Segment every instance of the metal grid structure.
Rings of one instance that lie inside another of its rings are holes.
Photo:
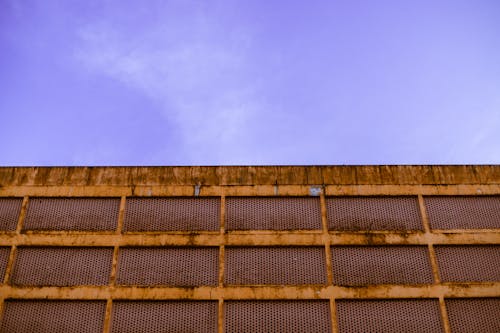
[[[342,167],[128,168],[0,168],[0,271],[0,332],[143,332],[168,330],[175,332],[363,332],[367,331],[498,332],[500,308],[500,219],[500,167],[381,167]]]

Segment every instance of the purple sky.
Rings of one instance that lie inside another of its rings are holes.
[[[249,164],[413,164],[500,163],[500,0],[336,0],[314,1],[267,0],[73,1],[28,1],[0,0],[0,165],[214,165]]]

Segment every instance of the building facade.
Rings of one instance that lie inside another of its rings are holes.
[[[500,332],[500,166],[244,166],[238,167],[66,167],[0,168],[0,332]]]

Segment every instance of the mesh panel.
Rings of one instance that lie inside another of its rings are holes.
[[[0,284],[3,283],[3,278],[4,280],[5,273],[9,258],[10,252],[11,247],[0,247]]]
[[[0,332],[5,333],[15,332],[18,333],[39,333],[54,332],[52,333],[102,332],[105,312],[106,302],[88,301],[6,301],[3,319]]]
[[[17,226],[18,219],[22,205],[23,198],[0,198],[0,230],[5,231],[15,231]]]
[[[29,230],[64,230],[87,231],[114,230],[117,224],[120,204],[120,199],[116,198],[33,198],[29,200],[27,213],[24,225],[24,229]]]
[[[218,281],[218,259],[219,247],[199,247],[193,248],[177,247],[175,248],[120,248],[117,281],[118,284],[136,285],[163,285],[186,286],[217,285]]]
[[[288,197],[231,197],[226,199],[226,228],[229,230],[252,230],[256,229],[267,230],[291,230],[322,229],[321,220],[320,198]]]
[[[63,286],[86,285],[104,285],[108,284],[111,269],[113,250],[112,248],[76,248],[66,247],[54,248],[32,247],[21,247],[18,248],[12,276],[12,284],[32,286]]]
[[[422,225],[417,197],[331,197],[326,199],[327,208],[328,224],[330,230],[346,230],[350,231],[365,230],[422,230]]]
[[[306,333],[331,332],[330,321],[330,310],[328,301],[224,301],[225,321],[225,332],[232,332],[249,333],[272,332],[295,332]]]
[[[492,333],[496,333],[500,332],[500,298],[484,298],[480,299],[446,299],[445,301],[449,320],[452,332],[462,332],[466,333],[471,332]]]
[[[324,248],[318,247],[226,247],[225,254],[225,261],[226,283],[233,284],[326,284],[326,273]]]
[[[489,245],[485,246],[435,246],[435,250],[442,282],[477,282],[500,281],[500,246]]]
[[[409,300],[403,299],[401,300],[342,300],[336,301],[336,305],[338,317],[339,332],[343,333],[347,332],[351,333],[358,332],[393,332],[397,333],[404,332],[443,332],[441,320],[438,300]]]
[[[500,228],[500,196],[486,196],[482,197],[478,196],[471,197],[467,196],[432,196],[430,197],[425,197],[425,204],[429,219],[430,226],[435,229],[447,229],[490,228]]]
[[[124,231],[156,231],[209,230],[219,230],[220,220],[220,198],[128,198],[126,204],[124,226]]]
[[[364,247],[361,246],[357,247],[332,247],[332,263],[334,282],[340,285],[392,284],[424,284],[433,282],[432,267],[431,269],[429,254],[426,246],[398,246]]]
[[[177,332],[181,333],[188,332],[217,332],[217,315],[218,303],[213,301],[176,301],[162,302],[158,301],[136,302],[128,302],[113,302],[112,319],[112,324],[111,331],[123,333],[130,332],[136,333],[145,332]]]

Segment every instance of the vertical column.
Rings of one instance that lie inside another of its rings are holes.
[[[331,244],[328,226],[326,200],[324,192],[324,188],[322,188],[320,195],[321,216],[322,222],[323,242],[324,240],[327,276],[327,280],[328,286],[333,286],[332,254],[331,253]],[[331,323],[332,333],[338,333],[338,323],[336,309],[335,299],[335,295],[332,294],[329,299],[330,303],[330,307]]]
[[[419,206],[423,224],[424,229],[426,236],[428,247],[431,265],[433,273],[434,279],[434,284],[439,284],[441,283],[438,265],[437,260],[432,241],[431,235],[431,231],[427,213],[423,196],[419,193],[418,198]],[[444,331],[446,333],[450,333],[451,331],[446,308],[443,294],[441,295],[439,297],[440,310]]]
[[[225,208],[225,194],[221,195],[220,216],[220,233],[219,237],[220,241],[219,252],[219,264],[218,287],[219,291],[218,296],[218,333],[224,333],[224,297],[223,293],[224,283],[225,256],[225,213],[226,209]]]
[[[7,265],[5,272],[5,276],[4,276],[2,281],[4,285],[10,284],[10,280],[15,259],[17,250],[17,245],[16,247],[15,243],[11,247],[11,249]],[[28,196],[25,196],[22,203],[21,210],[19,215],[16,229],[15,234],[16,232],[16,239],[20,236],[23,226],[24,221],[26,214],[29,198]],[[3,317],[4,303],[4,297],[0,294],[0,325]]]
[[[106,333],[110,332],[111,327],[112,305],[112,292],[115,286],[118,262],[119,248],[118,241],[114,245],[113,257],[112,262],[112,267],[110,275],[109,284],[109,293],[106,305],[106,309],[104,321],[104,325],[103,332]],[[115,233],[119,237],[122,233],[123,225],[125,208],[126,202],[126,197],[122,195],[120,203],[120,207],[118,219],[117,226]]]

